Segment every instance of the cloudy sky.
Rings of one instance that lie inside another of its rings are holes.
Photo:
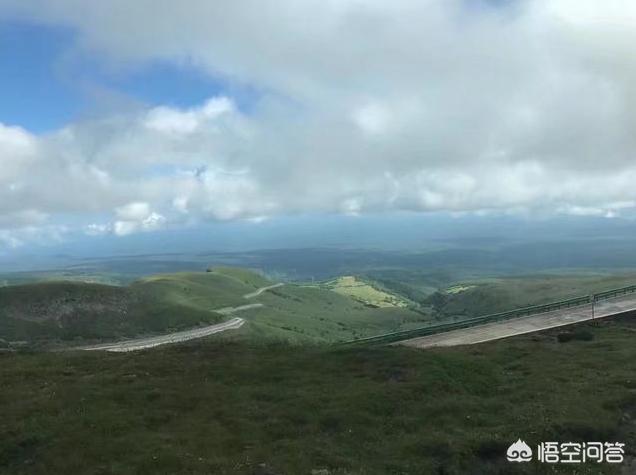
[[[88,3],[84,0],[0,0],[0,250],[9,250],[44,240],[63,240],[72,235],[113,237],[237,221],[255,224],[281,217],[316,215],[363,216],[367,214],[411,212],[460,215],[589,216],[610,218],[633,215],[636,204],[636,3],[630,0],[268,0],[107,0]]]

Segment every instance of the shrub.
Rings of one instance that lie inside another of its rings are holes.
[[[578,331],[559,333],[557,337],[558,342],[563,343],[568,342],[573,340],[584,341],[590,341],[594,339],[593,333],[583,330]]]

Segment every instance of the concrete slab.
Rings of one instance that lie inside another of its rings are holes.
[[[448,332],[401,341],[393,344],[397,344],[421,348],[448,346],[467,345],[480,343],[572,324],[593,319],[591,304],[581,306],[499,322],[490,323],[463,329],[453,330]],[[594,318],[603,318],[627,312],[636,309],[636,295],[632,294],[595,303],[594,312]]]

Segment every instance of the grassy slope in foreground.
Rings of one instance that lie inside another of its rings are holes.
[[[591,333],[593,340],[559,343],[555,331],[512,338],[473,347],[421,351],[400,347],[341,350],[208,340],[127,355],[71,353],[55,354],[0,354],[0,421],[0,472],[20,474],[69,473],[175,473],[300,474],[323,469],[332,474],[442,473],[454,474],[573,473],[570,465],[510,464],[504,460],[506,447],[520,437],[533,446],[542,441],[622,441],[633,452],[636,397],[636,321],[626,317],[577,326]],[[619,467],[593,464],[575,466],[579,474],[617,473]]]
[[[76,339],[103,340],[183,329],[203,324],[211,324],[223,320],[213,310],[223,307],[243,304],[243,295],[254,290],[261,282],[259,275],[223,270],[212,273],[184,273],[155,276],[138,281],[126,287],[74,282],[48,282],[4,287],[0,288],[0,338],[10,341],[21,340],[72,340]]]

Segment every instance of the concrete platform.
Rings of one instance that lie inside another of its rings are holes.
[[[463,329],[453,330],[448,332],[401,341],[393,344],[398,344],[420,348],[424,348],[475,344],[548,329],[587,321],[592,319],[592,308],[591,304],[535,315],[498,322],[490,323]],[[604,318],[636,309],[636,294],[627,295],[595,303],[594,318]]]

